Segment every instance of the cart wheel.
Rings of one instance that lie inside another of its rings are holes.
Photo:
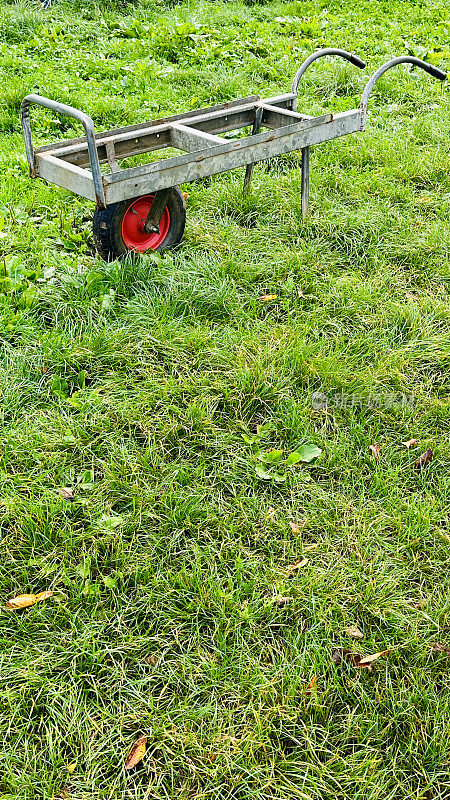
[[[162,251],[176,246],[182,238],[185,226],[186,213],[182,193],[178,187],[174,187],[170,192],[167,203],[162,215],[159,225],[159,232],[146,233],[144,229],[144,224],[153,201],[154,194],[145,195],[129,200],[121,201],[110,205],[105,209],[95,211],[93,222],[93,232],[96,248],[101,257],[107,261],[123,258],[127,255],[152,251]]]

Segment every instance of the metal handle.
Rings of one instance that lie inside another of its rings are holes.
[[[97,204],[99,208],[106,208],[106,203],[95,137],[93,120],[89,116],[73,107],[35,94],[29,94],[23,100],[20,107],[21,121],[27,158],[31,176],[35,177],[35,152],[32,139],[30,119],[30,105],[37,105],[71,117],[79,121],[84,126]]]
[[[336,55],[348,61],[361,69],[365,69],[366,63],[357,56],[344,50],[336,48],[326,48],[317,51],[308,57],[302,64],[295,75],[292,85],[291,92],[296,95],[297,93],[299,82],[304,73],[315,60],[322,57]],[[293,110],[296,110],[297,102],[296,98],[293,102]]]
[[[364,129],[367,113],[368,100],[373,89],[379,78],[388,70],[397,65],[404,63],[409,63],[419,67],[425,71],[433,77],[442,81],[447,79],[447,74],[435,66],[429,64],[422,60],[412,56],[400,56],[389,61],[382,65],[370,78],[363,92],[361,102],[361,129]]]

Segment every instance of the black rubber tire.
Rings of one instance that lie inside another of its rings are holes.
[[[93,221],[93,235],[96,248],[100,256],[106,261],[120,260],[128,256],[135,257],[141,254],[129,249],[122,238],[122,223],[124,215],[130,206],[138,197],[108,205],[107,209],[95,210]],[[164,239],[158,247],[151,251],[162,251],[178,246],[184,233],[186,214],[183,196],[179,188],[176,186],[171,189],[166,207],[170,218],[169,228]]]

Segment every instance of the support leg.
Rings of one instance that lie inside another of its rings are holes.
[[[167,201],[171,191],[171,188],[155,192],[153,201],[149,211],[144,226],[145,233],[159,233],[159,225],[162,215],[167,204]]]
[[[310,151],[309,145],[302,149],[301,182],[301,200],[302,216],[303,220],[306,220],[309,214],[309,173]]]
[[[248,192],[250,185],[253,171],[254,163],[247,164],[244,180],[243,191],[244,196]],[[253,122],[252,136],[258,134],[260,131],[263,112],[262,108],[258,107],[256,110],[254,124]]]

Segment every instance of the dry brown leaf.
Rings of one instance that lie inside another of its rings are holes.
[[[276,510],[272,507],[270,507],[267,512],[267,514],[270,519],[274,519],[276,516]]]
[[[159,660],[159,657],[155,655],[151,655],[145,658],[146,663],[147,663],[152,666],[156,666]]]
[[[130,770],[140,762],[143,758],[145,754],[147,745],[147,736],[141,736],[134,744],[131,749],[125,763],[125,769]]]
[[[284,596],[278,595],[280,596],[275,596],[272,600],[273,604],[279,606],[283,606],[290,602],[292,602],[293,598],[289,596]]]
[[[308,562],[308,558],[304,558],[294,563],[287,566],[286,570],[288,574],[299,570],[305,566]]]
[[[300,299],[305,297],[303,292],[301,288],[297,285],[296,287],[297,295]]]
[[[183,194],[183,199],[186,200],[188,199],[189,195],[189,194],[190,193],[186,192],[181,193]]]
[[[360,659],[358,666],[363,668],[366,667],[370,667],[373,662],[383,656],[391,652],[392,648],[389,648],[371,655],[368,655],[361,658]]]
[[[74,500],[74,496],[72,487],[61,487],[59,490],[62,497],[62,498],[67,500],[72,501]]]
[[[414,446],[418,443],[418,440],[414,438],[411,439],[401,443],[403,444],[403,446],[407,449],[409,449]]]
[[[408,300],[413,301],[415,301],[419,299],[419,295],[417,294],[415,294],[409,291],[407,291],[405,292],[405,296]]]
[[[413,607],[420,610],[426,607],[428,601],[426,600],[428,599],[421,599],[416,602],[412,602]]]
[[[71,797],[70,790],[67,786],[61,790],[60,794],[55,797],[54,800],[67,800]]]
[[[291,521],[290,520],[289,524],[293,533],[296,534],[300,534],[304,526],[304,523],[298,523]]]
[[[445,652],[447,656],[450,656],[450,647],[447,646],[440,642],[436,642],[438,643],[434,643],[431,647],[432,652]]]
[[[318,676],[314,675],[310,680],[305,690],[305,694],[310,694],[317,689]]]
[[[275,294],[265,294],[261,296],[260,296],[259,300],[262,302],[269,302],[277,299],[279,295]]]
[[[348,648],[343,648],[341,652],[343,659],[355,667],[359,667],[361,659],[361,655],[359,653],[355,653],[347,649]]]
[[[430,463],[433,458],[433,451],[429,448],[415,461],[415,469],[422,469]]]
[[[19,610],[33,605],[40,601],[45,600],[53,595],[53,591],[48,590],[35,594],[29,594],[21,595],[11,599],[6,602],[6,608],[14,610]]]
[[[381,451],[380,450],[380,446],[378,442],[375,442],[369,446],[369,452],[371,452],[377,462],[380,460]]]
[[[354,638],[359,639],[363,638],[364,634],[355,626],[352,625],[345,628],[345,632],[350,636]]]
[[[374,661],[392,651],[389,649],[370,655],[362,656],[358,653],[355,653],[345,648],[340,649],[335,649],[332,654],[332,659],[336,665],[339,665],[343,660],[357,668],[364,668],[370,670]]]

